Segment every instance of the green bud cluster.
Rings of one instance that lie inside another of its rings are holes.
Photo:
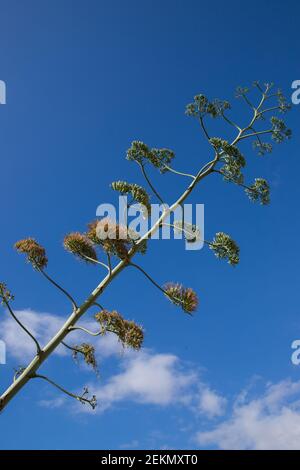
[[[150,200],[149,196],[145,189],[137,184],[133,183],[129,183],[125,181],[116,181],[112,183],[111,184],[112,189],[118,191],[122,194],[129,194],[132,196],[133,200],[143,205],[147,210],[147,215],[150,215],[151,211],[151,207]]]
[[[238,98],[240,98],[245,95],[250,91],[249,88],[250,87],[246,87],[238,86],[236,89],[235,97]]]
[[[277,143],[281,143],[285,140],[291,138],[292,132],[286,125],[284,121],[275,116],[274,115],[271,119],[272,129],[272,139]]]
[[[127,160],[135,161],[140,164],[143,165],[148,162],[152,164],[155,167],[159,169],[161,173],[168,171],[165,165],[169,166],[175,156],[174,152],[166,148],[156,149],[158,148],[149,148],[147,145],[140,141],[133,141],[131,147],[127,150],[127,154],[126,156]]]
[[[205,115],[209,115],[214,118],[215,118],[223,114],[226,109],[230,109],[230,104],[228,101],[224,101],[216,99],[210,102],[205,95],[199,94],[194,97],[194,101],[186,106],[186,115],[194,117],[204,117]]]
[[[258,155],[261,156],[265,155],[267,153],[271,153],[273,149],[273,147],[271,143],[268,143],[256,140],[256,141],[253,142],[253,149],[257,151]]]
[[[246,162],[244,157],[236,146],[232,145],[227,141],[217,137],[215,137],[210,139],[210,142],[219,154],[220,153],[225,154],[230,156],[236,159],[240,165],[240,166],[244,167]]]
[[[224,163],[223,167],[220,170],[224,177],[224,180],[236,183],[237,184],[243,184],[244,178],[241,169],[245,167],[246,161],[244,157],[236,146],[232,145],[227,141],[219,138],[211,138],[210,141],[213,146],[216,150],[216,152],[220,154],[219,161]]]
[[[279,107],[279,111],[282,113],[288,112],[291,108],[291,104],[287,102],[287,100],[286,98],[280,89],[279,88],[277,92],[277,96]]]
[[[209,245],[214,252],[216,257],[220,259],[227,259],[228,263],[232,265],[237,265],[239,262],[239,248],[235,241],[228,235],[222,232],[217,232],[213,240]]]
[[[255,202],[259,200],[260,204],[265,205],[269,204],[270,200],[270,189],[268,184],[266,180],[261,178],[256,178],[254,184],[249,187],[249,189],[245,189],[245,191],[251,201]]]

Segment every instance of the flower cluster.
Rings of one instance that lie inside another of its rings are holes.
[[[143,342],[144,336],[142,328],[132,321],[125,320],[117,311],[102,310],[95,315],[95,319],[100,323],[102,330],[102,334],[105,334],[107,332],[112,332],[117,335],[123,346],[127,346],[137,350],[141,348]]]
[[[139,235],[135,232],[120,224],[106,217],[100,220],[95,220],[88,224],[88,230],[86,235],[93,244],[101,246],[107,253],[118,256],[121,259],[127,259],[129,249],[134,246],[139,239]],[[145,255],[147,248],[147,240],[145,240],[138,245],[137,251]]]
[[[103,219],[94,221],[88,224],[88,230],[86,235],[90,241],[97,245],[100,245],[107,253],[115,255],[122,259],[128,258],[129,244],[133,241],[128,238],[128,233],[127,228],[123,226],[118,224],[112,220],[108,218],[103,218]]]
[[[259,156],[262,156],[266,154],[267,153],[271,153],[273,149],[273,147],[271,143],[268,143],[256,140],[257,141],[254,141],[252,145],[253,145],[254,150],[256,150]]]
[[[291,104],[287,102],[287,100],[286,98],[280,89],[279,88],[276,95],[277,97],[279,107],[279,111],[282,113],[284,113],[290,110],[291,108]]]
[[[14,300],[14,296],[11,293],[7,288],[6,284],[1,282],[0,285],[0,295],[1,303],[2,305],[6,304],[11,301]]]
[[[227,141],[219,138],[211,138],[210,141],[216,151],[219,155],[220,162],[224,162],[224,164],[220,170],[224,177],[224,180],[233,182],[237,184],[243,184],[244,178],[241,169],[245,167],[246,162],[244,157],[236,146],[232,145]]]
[[[168,149],[164,148],[159,149],[153,148],[149,148],[147,145],[140,141],[133,141],[130,148],[127,151],[126,159],[130,160],[135,161],[142,165],[148,162],[152,164],[155,167],[159,169],[161,173],[168,171],[165,165],[169,166],[175,156],[174,152]]]
[[[78,232],[74,232],[65,236],[64,241],[64,248],[68,251],[72,253],[79,258],[85,260],[86,262],[90,262],[97,261],[97,255],[95,250],[90,240],[85,235]]]
[[[292,105],[288,102],[281,89],[279,89],[271,96],[277,97],[279,112],[284,113],[290,110]],[[253,87],[255,87],[261,92],[263,92],[263,88],[264,86],[266,90],[266,92],[270,91],[274,86],[274,84],[272,83],[264,83],[262,87],[259,81],[254,81],[253,83]],[[243,87],[239,86],[236,90],[236,96],[237,98],[244,97],[250,91],[250,87]]]
[[[218,232],[220,233],[216,233],[215,237],[209,245],[214,252],[216,256],[221,259],[227,259],[229,264],[234,265],[239,264],[239,248],[235,241],[230,238],[232,237],[222,232]]]
[[[249,91],[249,87],[246,87],[238,86],[236,89],[235,97],[238,98],[240,98],[246,95]]]
[[[35,269],[42,269],[46,267],[48,262],[45,249],[40,245],[32,238],[28,238],[19,241],[15,243],[15,247],[18,252],[26,254],[28,262],[32,264]]]
[[[258,201],[263,205],[267,205],[270,201],[270,189],[269,185],[265,179],[260,178],[256,178],[253,185],[246,189],[245,190],[246,193],[250,199],[251,200],[255,202]]]
[[[204,117],[205,115],[209,115],[214,118],[215,118],[223,114],[226,109],[230,109],[230,103],[227,101],[217,100],[217,99],[210,102],[205,95],[199,94],[194,97],[194,101],[186,106],[186,115],[194,117]]]
[[[181,307],[185,312],[190,314],[194,312],[197,308],[199,303],[197,295],[192,288],[184,288],[181,284],[175,283],[168,283],[162,287],[166,295],[172,303]]]
[[[281,143],[286,139],[287,139],[291,138],[292,132],[290,129],[288,129],[284,121],[275,116],[274,115],[271,119],[272,129],[272,139],[277,143]]]
[[[224,154],[233,157],[240,165],[240,166],[244,167],[246,162],[244,157],[236,146],[232,145],[227,141],[217,137],[210,138],[210,142],[216,150],[220,155],[222,157]]]
[[[212,105],[214,106],[216,114],[216,116],[220,116],[225,112],[223,111],[227,110],[231,109],[231,106],[229,102],[225,100],[223,100],[215,99],[214,101],[213,99]]]
[[[87,365],[90,365],[96,372],[97,368],[97,362],[95,356],[95,349],[91,344],[85,343],[80,344],[82,345],[78,345],[74,346],[73,351],[73,358],[76,360],[78,358],[78,354],[82,354]]]
[[[178,220],[180,221],[174,221],[175,232],[178,233],[183,233],[184,237],[187,241],[189,243],[193,243],[200,240],[200,234],[201,236],[198,226],[185,222]]]
[[[130,194],[133,200],[139,203],[146,208],[145,215],[150,215],[151,211],[151,205],[149,200],[149,196],[145,189],[137,184],[125,182],[126,181],[118,181],[111,183],[112,189],[118,191],[122,194]]]
[[[223,166],[220,170],[223,175],[225,181],[233,182],[234,183],[239,184],[243,184],[244,180],[244,177],[241,171],[241,166],[238,161],[233,158],[233,157],[226,155],[222,157],[222,161],[224,161],[224,165]]]

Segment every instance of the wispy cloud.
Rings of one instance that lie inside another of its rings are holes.
[[[285,380],[275,384],[268,384],[261,395],[250,398],[251,390],[242,390],[233,402],[230,412],[225,415],[228,400],[205,382],[199,372],[200,365],[186,364],[175,355],[147,350],[136,352],[128,351],[121,356],[122,347],[113,334],[102,337],[90,338],[94,342],[99,359],[118,354],[120,358],[120,371],[100,382],[93,381],[90,385],[90,390],[97,395],[99,405],[96,412],[101,413],[121,403],[135,403],[165,407],[179,405],[194,417],[205,417],[218,423],[208,430],[208,421],[200,422],[202,429],[196,433],[196,445],[215,447],[223,449],[300,449],[300,381],[296,382]],[[0,320],[2,338],[6,342],[8,354],[18,360],[28,360],[34,355],[35,349],[31,339],[23,332],[12,318],[7,315]],[[21,321],[30,329],[43,346],[59,329],[65,320],[59,316],[25,309],[16,312]],[[53,391],[53,399],[39,401],[41,406],[51,408],[57,408],[71,401]],[[76,331],[69,336],[72,342],[86,341],[86,334]],[[81,322],[86,327],[95,331],[98,325],[91,318]],[[54,354],[63,355],[69,353],[63,347],[59,347]],[[76,411],[86,411],[90,408],[75,403]],[[138,444],[134,441],[123,446],[135,446]],[[186,432],[194,432],[194,428]],[[74,409],[74,404],[70,406]]]
[[[105,380],[91,382],[89,388],[97,397],[99,404],[95,412],[101,413],[121,403],[135,403],[153,405],[165,407],[179,405],[188,409],[193,413],[210,418],[221,416],[224,412],[226,400],[203,381],[197,366],[185,363],[174,354],[160,353],[145,349],[138,352],[127,350],[125,352],[115,336],[111,334],[102,337],[88,337],[88,341],[94,343],[97,357],[99,361],[114,355],[120,355],[119,371]],[[35,344],[8,314],[0,323],[3,338],[7,345],[8,354],[18,360],[30,360],[35,353]],[[25,309],[15,312],[19,319],[24,323],[43,345],[61,328],[65,318],[56,315]],[[80,412],[90,411],[89,407],[85,407],[75,402],[66,401],[64,396],[59,396],[53,390],[53,399],[41,400],[40,405],[49,408],[57,408],[69,402],[73,410]],[[67,341],[71,344],[87,341],[87,334],[74,330]],[[97,328],[97,323],[91,319],[83,319],[81,324],[94,332]],[[54,353],[58,355],[65,355],[70,353],[61,345]]]
[[[202,431],[197,434],[197,443],[202,446],[215,446],[222,449],[249,449],[253,450],[272,449],[300,449],[300,381],[296,382],[286,380],[275,384],[270,384],[266,386],[266,390],[261,396],[250,399],[247,393],[240,395],[238,400],[234,402],[231,415],[226,419],[209,431]]]
[[[190,370],[183,370],[179,358],[174,355],[168,354],[156,354],[150,351],[143,351],[136,353],[132,353],[125,358],[122,362],[120,373],[113,376],[104,384],[95,391],[99,401],[99,411],[102,411],[121,401],[132,401],[140,403],[149,404],[160,405],[164,406],[177,403],[186,404],[190,402],[192,398],[190,390],[192,386],[196,384],[198,380],[197,375]]]
[[[200,390],[199,403],[198,408],[201,414],[203,414],[210,418],[213,418],[221,416],[225,413],[225,410],[227,402],[226,398],[218,394],[216,391],[212,390],[208,387],[203,386]]]
[[[0,320],[1,334],[1,338],[5,341],[7,348],[7,354],[18,360],[26,361],[31,360],[35,353],[35,346],[32,340],[18,325],[8,313],[7,315]],[[65,318],[52,314],[42,312],[38,312],[28,309],[15,311],[17,316],[39,341],[43,347],[63,325]],[[113,334],[109,334],[103,337],[93,337],[89,336],[89,342],[97,344],[97,348],[98,354],[103,358],[119,353],[123,350],[121,345]],[[84,333],[77,330],[69,334],[69,340],[70,344],[86,341],[88,336]],[[91,319],[83,319],[81,325],[95,332],[99,328],[96,322]],[[54,354],[61,355],[69,354],[65,347],[61,346],[54,351]]]
[[[211,419],[220,416],[224,413],[227,400],[212,389],[202,379],[195,365],[187,364],[175,355],[158,353],[145,349],[138,352],[128,352],[121,357],[120,372],[113,375],[106,380],[99,382],[90,382],[89,388],[97,397],[98,405],[95,411],[77,404],[70,404],[74,412],[102,413],[119,405],[134,403],[142,405],[153,405],[159,407],[173,407],[178,406],[195,416]]]

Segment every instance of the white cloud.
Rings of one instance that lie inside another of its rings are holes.
[[[35,352],[35,346],[32,340],[20,327],[8,313],[1,321],[1,326],[2,338],[5,342],[7,346],[7,353],[17,359],[22,361],[31,359]],[[63,322],[63,319],[57,316],[44,313],[35,312],[29,309],[17,311],[15,313],[17,317],[41,343],[41,345],[45,344],[60,328]]]
[[[190,371],[182,370],[180,361],[176,356],[169,354],[155,354],[145,350],[137,353],[129,354],[122,362],[122,371],[118,374],[112,377],[103,385],[98,388],[95,393],[98,399],[100,411],[108,408],[113,404],[124,400],[163,406],[176,403],[180,403],[187,404],[192,398],[190,392],[191,388],[198,380],[196,374]]]
[[[134,352],[122,348],[115,335],[111,334],[95,338],[77,330],[70,334],[66,341],[70,344],[76,344],[87,340],[95,345],[97,355],[100,360],[113,355],[120,355],[120,372],[103,381],[90,384],[89,388],[92,394],[96,394],[99,405],[97,410],[101,412],[120,402],[132,402],[162,406],[180,404],[209,418],[219,416],[223,413],[226,400],[220,396],[201,380],[197,368],[186,364],[173,354],[159,354],[149,350]],[[3,340],[6,342],[8,355],[12,356],[23,364],[29,361],[35,355],[35,346],[32,340],[8,314],[0,320],[0,326]],[[56,315],[25,309],[14,312],[17,316],[39,341],[42,346],[61,328],[65,319]],[[55,393],[54,399],[40,401],[41,406],[57,408],[65,402],[64,398]],[[97,331],[97,323],[91,319],[82,319],[81,325],[93,331]],[[61,345],[53,353],[57,355],[69,355],[70,351]],[[76,403],[78,411],[86,411],[90,408]]]
[[[44,399],[39,401],[39,405],[46,408],[52,409],[59,408],[64,405],[65,405],[65,394],[54,399],[48,399],[50,400]]]
[[[254,399],[249,399],[247,393],[234,402],[232,413],[230,417],[216,426],[211,431],[199,432],[197,435],[197,441],[200,446],[216,446],[222,449],[239,449],[243,450],[248,449],[254,450],[271,449],[287,450],[288,449],[300,449],[300,381],[296,382],[286,380],[273,385],[271,384],[267,385],[266,390],[262,396]]]
[[[203,387],[200,391],[199,404],[199,409],[200,413],[205,414],[207,417],[212,418],[221,416],[224,414],[227,401],[226,399],[218,394],[214,391],[207,387]]]
[[[167,407],[179,405],[193,413],[204,415],[209,419],[223,415],[227,400],[219,395],[203,382],[197,371],[197,367],[184,363],[176,355],[156,353],[150,350],[145,349],[138,352],[128,352],[121,360],[121,371],[104,382],[90,384],[89,389],[97,396],[98,404],[96,411],[101,413],[119,403],[130,402]],[[85,407],[77,407],[78,411],[90,411]]]
[[[0,321],[1,333],[1,338],[5,341],[7,349],[7,355],[15,358],[23,363],[33,358],[35,351],[35,345],[31,338],[24,332],[11,316],[7,313]],[[15,311],[16,316],[29,330],[38,340],[42,346],[48,342],[54,334],[58,332],[65,320],[63,317],[47,313],[38,312],[28,309]],[[103,337],[92,337],[78,330],[69,334],[67,342],[72,344],[84,341],[89,341],[98,345],[97,349],[101,357],[107,357],[114,354],[118,354],[122,351],[122,347],[114,335],[109,334]],[[90,319],[83,319],[80,324],[93,331],[97,331],[97,323]],[[64,355],[71,353],[65,347],[59,346],[53,354]]]

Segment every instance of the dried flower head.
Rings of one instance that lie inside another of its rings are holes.
[[[95,250],[91,242],[87,237],[87,236],[78,232],[74,232],[69,234],[65,236],[64,241],[64,248],[68,251],[72,253],[79,258],[89,262],[93,263],[93,260],[97,261],[97,255]]]
[[[250,189],[245,189],[245,191],[249,198],[251,200],[254,202],[258,201],[263,205],[267,205],[270,201],[270,189],[269,185],[265,179],[260,178],[256,178],[254,182],[249,188]]]
[[[15,243],[15,247],[18,252],[26,254],[28,262],[32,264],[35,269],[42,269],[46,267],[48,262],[45,249],[40,245],[32,238],[28,238],[19,241]]]
[[[83,356],[86,363],[86,364],[92,366],[92,367],[96,372],[97,370],[97,362],[95,356],[95,349],[91,344],[85,343],[80,344],[82,345],[78,345],[74,346],[73,357],[76,360],[78,358],[78,354],[84,355]]]
[[[95,319],[100,323],[102,329],[102,333],[111,332],[115,333],[124,346],[127,346],[137,350],[141,348],[143,342],[144,336],[142,328],[134,322],[126,320],[116,311],[103,310],[95,315]]]
[[[122,259],[128,259],[128,252],[131,247],[135,245],[139,238],[138,234],[124,226],[106,217],[100,220],[96,220],[88,224],[87,238],[95,244],[99,245],[107,252],[117,256]],[[138,251],[144,254],[147,248],[147,242],[146,240],[138,245]]]
[[[102,240],[110,239],[111,240],[116,240],[129,241],[128,230],[126,226],[119,224],[115,221],[107,217],[106,217],[98,221],[96,229],[98,238]]]
[[[172,303],[179,306],[187,313],[193,313],[197,309],[199,301],[196,292],[191,288],[184,288],[181,284],[175,283],[168,283],[163,286],[166,295]]]
[[[14,300],[14,296],[11,293],[7,288],[6,284],[1,282],[0,285],[0,295],[1,303],[2,305],[6,304],[11,301]]]
[[[209,245],[214,252],[216,256],[221,259],[227,259],[229,264],[234,265],[239,264],[239,248],[235,241],[228,235],[222,232],[218,232],[220,233],[216,233],[215,237]]]

